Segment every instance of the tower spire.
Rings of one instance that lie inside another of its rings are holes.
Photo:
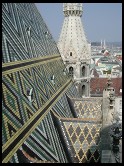
[[[72,16],[80,16],[81,18],[83,10],[82,8],[82,4],[80,3],[63,3],[63,10],[65,17]]]
[[[64,2],[63,7],[64,17],[65,15],[64,21],[59,39],[58,44],[58,48],[62,57],[63,60],[69,72],[73,71],[73,77],[76,83],[80,84],[80,92],[81,90],[84,96],[89,96],[89,92],[90,90],[89,85],[90,75],[89,77],[90,70],[89,72],[89,67],[91,56],[91,44],[88,43],[86,37],[81,19],[81,18],[83,11],[83,4],[81,3],[65,3]]]
[[[102,47],[102,38],[101,40],[101,49]]]
[[[106,49],[106,45],[105,40],[104,38],[104,49]]]

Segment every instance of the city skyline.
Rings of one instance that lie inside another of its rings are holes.
[[[122,3],[83,3],[83,11],[82,20],[86,36],[88,41],[93,42],[101,42],[99,41],[104,40],[107,42],[122,42]],[[59,37],[64,19],[63,8],[63,4],[61,3],[35,3],[37,8],[44,20],[48,27],[48,28],[52,35],[55,41],[58,42]]]

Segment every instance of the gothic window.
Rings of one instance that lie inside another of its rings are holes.
[[[82,76],[85,76],[85,66],[83,66],[82,69]]]
[[[72,56],[72,52],[70,52],[70,56]]]
[[[83,85],[82,88],[82,96],[85,96],[85,85]]]
[[[73,76],[73,67],[69,67],[69,74],[72,78]]]

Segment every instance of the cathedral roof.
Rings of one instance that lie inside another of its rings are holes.
[[[70,106],[71,110],[73,110],[74,114],[75,117],[80,118],[89,118],[97,120],[95,119],[101,119],[102,113],[101,106],[102,102],[101,98],[96,98],[98,97],[94,98],[93,97],[91,98],[71,98],[67,96],[67,99]]]
[[[100,146],[101,143],[100,132],[102,125],[101,121],[92,119],[93,118],[87,119],[89,118],[63,118],[57,117],[54,113],[55,123],[57,128],[60,135],[60,138],[63,143],[65,151],[65,152],[68,157],[69,162],[74,163],[88,163],[93,162],[95,163],[100,161],[100,157],[101,151]]]
[[[2,29],[4,29],[3,33],[2,44],[2,93],[2,156],[2,162],[5,163],[12,162],[10,163],[29,162],[35,157],[39,160],[61,162],[67,162],[67,161],[61,142],[59,142],[59,137],[56,133],[54,124],[50,115],[50,109],[52,109],[62,117],[72,117],[72,114],[66,98],[65,93],[74,96],[78,93],[72,81],[65,70],[65,66],[58,50],[57,46],[42,17],[33,3],[3,3],[2,8]],[[25,145],[27,146],[26,153],[22,153],[18,148]]]

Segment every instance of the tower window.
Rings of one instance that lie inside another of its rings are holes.
[[[69,74],[72,78],[73,76],[73,67],[69,67]]]
[[[70,56],[72,56],[72,52],[70,52]]]
[[[83,85],[82,88],[82,96],[85,96],[85,85]]]
[[[82,76],[85,76],[85,66],[83,66],[82,69]]]

